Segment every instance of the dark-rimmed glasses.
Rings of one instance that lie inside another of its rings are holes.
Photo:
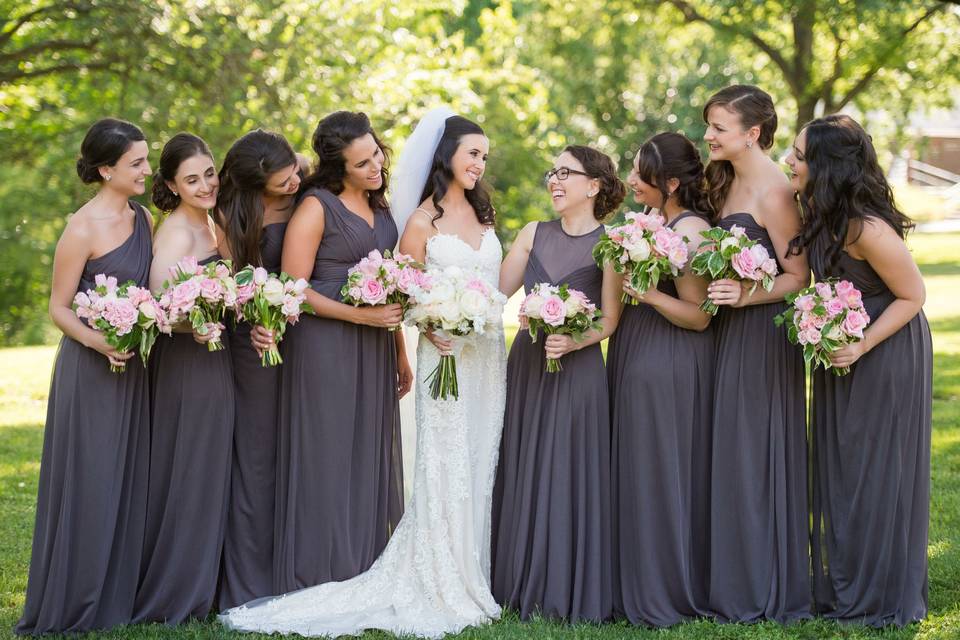
[[[549,182],[555,175],[558,181],[563,181],[567,179],[570,174],[582,175],[588,177],[592,177],[587,173],[569,168],[567,167],[560,167],[546,171],[543,177],[543,181],[546,186]]]

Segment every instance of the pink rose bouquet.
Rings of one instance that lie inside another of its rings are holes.
[[[688,257],[687,239],[664,224],[664,218],[657,214],[627,212],[625,224],[608,228],[593,249],[593,257],[601,269],[610,262],[617,273],[626,273],[630,286],[642,294],[652,287],[656,287],[661,277],[677,277],[686,264]],[[640,303],[630,295],[623,294],[621,301],[635,305]]]
[[[309,285],[305,279],[294,279],[286,273],[274,274],[268,273],[265,268],[249,265],[235,274],[237,306],[237,318],[261,326],[274,333],[274,344],[261,356],[262,367],[275,366],[283,362],[278,347],[288,324],[295,324],[299,319],[302,312],[311,310],[306,300],[305,292]]]
[[[188,256],[179,261],[176,265],[170,268],[172,279],[164,283],[161,300],[167,311],[171,324],[187,321],[198,334],[205,335],[212,331],[213,337],[207,344],[209,351],[222,350],[223,346],[220,335],[224,328],[222,321],[228,310],[237,310],[237,285],[231,274],[230,261],[216,261],[200,266],[194,256]]]
[[[751,295],[759,285],[768,291],[772,290],[778,270],[775,260],[760,243],[748,238],[743,228],[733,224],[730,231],[715,227],[700,233],[705,239],[700,245],[696,254],[691,263],[691,269],[696,275],[708,277],[712,280],[729,279],[752,282]],[[699,308],[715,316],[719,307],[707,298]]]
[[[78,292],[74,299],[74,311],[79,318],[86,320],[89,325],[103,333],[107,343],[119,351],[124,352],[137,348],[144,367],[159,333],[171,333],[171,326],[165,310],[149,289],[137,287],[133,280],[118,286],[116,277],[99,274],[95,278],[95,287],[85,292]],[[123,372],[126,365],[111,365],[111,372]]]
[[[410,296],[412,304],[406,312],[405,321],[408,325],[416,325],[421,332],[432,330],[441,334],[463,337],[485,333],[486,329],[500,321],[506,297],[475,270],[462,269],[456,266],[449,266],[442,269],[428,269],[425,274],[424,285],[414,289]],[[455,355],[441,355],[438,365],[426,378],[433,398],[458,398],[458,386]]]
[[[356,306],[367,305],[371,306],[400,303],[405,313],[410,307],[412,296],[428,285],[428,280],[422,264],[417,263],[411,256],[399,253],[393,254],[388,250],[382,254],[377,250],[373,250],[355,266],[349,269],[347,280],[341,289],[341,296],[344,302]],[[397,328],[391,327],[391,332]]]
[[[813,366],[821,365],[826,369],[832,369],[837,376],[849,373],[849,367],[836,368],[831,364],[830,355],[841,347],[863,339],[863,332],[871,320],[863,305],[861,292],[845,279],[835,282],[828,280],[788,295],[784,298],[791,306],[774,320],[778,327],[786,325],[788,338],[791,343],[802,345],[805,361]]]
[[[546,283],[540,283],[535,285],[523,301],[520,308],[520,317],[526,319],[529,333],[535,343],[540,329],[546,334],[568,334],[577,342],[582,341],[584,333],[592,329],[599,330],[601,326],[599,320],[601,313],[582,292],[569,288],[567,284],[556,286]],[[547,358],[546,372],[557,372],[562,370],[562,365],[558,359]]]

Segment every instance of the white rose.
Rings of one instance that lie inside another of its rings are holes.
[[[581,307],[581,301],[575,297],[571,296],[565,302],[565,314],[568,318],[573,316],[580,311]]]
[[[538,317],[540,309],[543,303],[543,297],[539,296],[534,296],[527,300],[525,307],[526,313],[531,317]]]
[[[280,280],[271,278],[263,285],[263,293],[264,297],[271,306],[278,306],[282,305],[284,297],[284,288]]]
[[[840,340],[844,335],[839,325],[834,325],[826,335],[827,338],[833,340]]]
[[[645,260],[649,257],[651,249],[649,243],[644,239],[640,239],[629,247],[628,248],[628,253],[631,261],[637,262],[641,262]]]
[[[730,247],[739,247],[739,239],[736,237],[729,237],[721,241],[720,247],[721,251],[725,250]]]

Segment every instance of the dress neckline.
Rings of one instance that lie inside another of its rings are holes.
[[[122,249],[133,240],[136,235],[142,214],[139,208],[139,204],[130,200],[131,208],[134,214],[134,223],[132,232],[128,235],[124,241],[100,256],[90,259],[89,262],[94,262],[99,261]]]

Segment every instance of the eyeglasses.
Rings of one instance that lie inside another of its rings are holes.
[[[587,177],[591,177],[589,174],[581,171],[570,169],[566,167],[562,167],[558,168],[555,168],[548,171],[544,174],[543,179],[544,184],[549,183],[550,179],[555,176],[559,181],[563,181],[567,179],[570,174],[582,175]]]

